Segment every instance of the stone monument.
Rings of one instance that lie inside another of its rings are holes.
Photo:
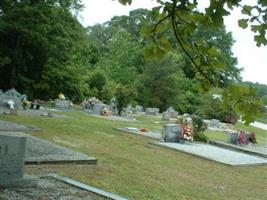
[[[56,99],[55,102],[55,108],[62,109],[69,109],[71,106],[71,101],[70,100]]]
[[[169,107],[167,110],[168,114],[169,112],[170,118],[177,118],[178,116],[178,112],[176,111],[175,110],[173,107]]]
[[[158,115],[159,111],[159,109],[157,108],[153,108],[149,107],[145,109],[146,116],[147,115]]]
[[[165,142],[180,142],[180,140],[182,136],[182,130],[180,125],[178,124],[165,124],[163,128],[163,132],[161,140],[163,140]]]
[[[21,101],[26,98],[26,95],[22,95],[15,90],[16,89],[12,89],[10,90],[9,90],[3,93],[0,93],[0,107],[10,108],[10,103],[8,102],[15,102],[13,103],[12,103],[12,107],[17,108],[15,109],[21,108]]]
[[[140,113],[144,112],[144,110],[143,106],[137,105],[135,107],[135,111],[136,113]]]
[[[162,120],[164,120],[168,121],[170,118],[171,117],[169,112],[163,112],[162,115]]]
[[[20,184],[26,180],[23,179],[24,175],[24,160],[26,141],[26,137],[18,136],[17,136],[0,135],[0,186],[6,186]]]

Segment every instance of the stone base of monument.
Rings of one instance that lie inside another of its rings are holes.
[[[3,188],[13,188],[20,187],[18,188],[25,187],[35,186],[38,180],[38,177],[32,175],[24,174],[23,177],[18,179],[19,178],[14,179],[4,180],[0,180],[0,187]]]

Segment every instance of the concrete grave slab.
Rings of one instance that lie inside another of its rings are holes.
[[[241,152],[238,152],[208,144],[198,143],[192,142],[194,143],[186,142],[185,144],[161,142],[155,141],[156,142],[151,142],[149,143],[153,144],[171,149],[176,150],[193,155],[206,159],[218,162],[224,164],[234,166],[258,165],[263,164],[267,164],[267,159],[262,157],[251,155],[246,154]]]
[[[47,175],[39,176],[35,184],[30,187],[24,186],[13,188],[5,188],[1,190],[0,195],[0,200],[19,200],[42,199],[49,199],[71,200],[73,199],[78,200],[127,200],[127,199],[118,195],[111,193],[105,191],[91,186],[86,184],[84,184],[69,178],[60,176],[56,174],[49,174]]]
[[[230,144],[225,142],[219,141],[210,141],[211,144],[221,147],[237,151],[244,152],[244,153],[258,156],[262,157],[267,158],[267,146],[257,145],[253,144],[245,145],[238,145]]]
[[[131,127],[126,127],[122,128],[115,128],[115,130],[117,130],[128,133],[132,134],[139,135],[151,138],[157,139],[161,139],[161,133],[159,132],[150,132],[152,131],[146,132],[141,131],[137,128]]]
[[[18,132],[12,132],[0,131],[0,135],[24,136],[27,140],[25,156],[25,164],[31,165],[32,164],[66,164],[70,163],[83,164],[97,164],[97,162],[96,158],[86,155],[82,153],[78,152],[72,150],[53,143],[24,133]]]

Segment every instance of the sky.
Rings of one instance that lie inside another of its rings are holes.
[[[253,37],[254,37],[253,33],[248,29],[243,29],[238,27],[237,21],[240,17],[240,11],[237,9],[232,12],[231,16],[229,16],[224,19],[225,21],[227,31],[231,31],[233,35],[235,41],[236,41],[232,48],[234,55],[238,59],[238,63],[237,67],[244,69],[241,75],[243,77],[243,81],[248,81],[261,83],[267,85],[267,46],[263,47],[257,47]],[[117,0],[83,0],[85,7],[83,11],[80,14],[79,20],[85,27],[90,25],[91,26],[97,23],[103,23],[109,20],[114,16],[119,15],[128,15],[130,11],[140,8],[145,8],[150,9],[156,5],[156,1],[150,0],[134,0],[130,7],[129,5],[125,6],[119,4]],[[207,0],[200,0],[201,4],[204,4],[199,6],[203,6],[207,5]],[[244,0],[248,2],[252,0],[250,0]]]

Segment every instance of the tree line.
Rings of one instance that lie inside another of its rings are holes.
[[[31,98],[38,98],[46,100],[56,98],[59,92],[63,93],[74,102],[79,102],[91,96],[96,96],[107,103],[115,96],[124,98],[131,105],[140,104],[146,107],[158,107],[163,111],[170,106],[183,113],[205,113],[203,107],[208,106],[205,102],[208,98],[213,101],[212,93],[206,90],[207,82],[185,54],[177,45],[175,36],[170,33],[170,29],[163,29],[159,38],[160,44],[165,49],[173,49],[164,54],[160,54],[160,50],[151,45],[150,29],[148,23],[154,20],[156,14],[145,9],[140,9],[130,12],[129,16],[117,16],[103,24],[99,24],[84,28],[74,15],[83,7],[79,0],[53,0],[47,1],[41,0],[11,1],[5,0],[0,2],[0,88],[4,90],[15,88],[19,91],[26,94]],[[231,33],[227,32],[223,24],[215,30],[211,27],[199,24],[191,38],[193,43],[205,44],[209,55],[216,55],[216,68],[203,71],[208,77],[214,77],[214,70],[220,78],[219,84],[215,87],[216,93],[223,95],[224,91],[220,88],[230,87],[233,91],[241,89],[235,85],[241,85],[240,70],[236,67],[237,61],[230,50],[234,42]],[[201,56],[195,60],[202,63],[210,62],[209,57]],[[249,93],[251,89],[242,90]],[[206,55],[204,51],[199,55]],[[232,107],[225,110],[232,111]],[[222,108],[224,103],[219,103]]]

